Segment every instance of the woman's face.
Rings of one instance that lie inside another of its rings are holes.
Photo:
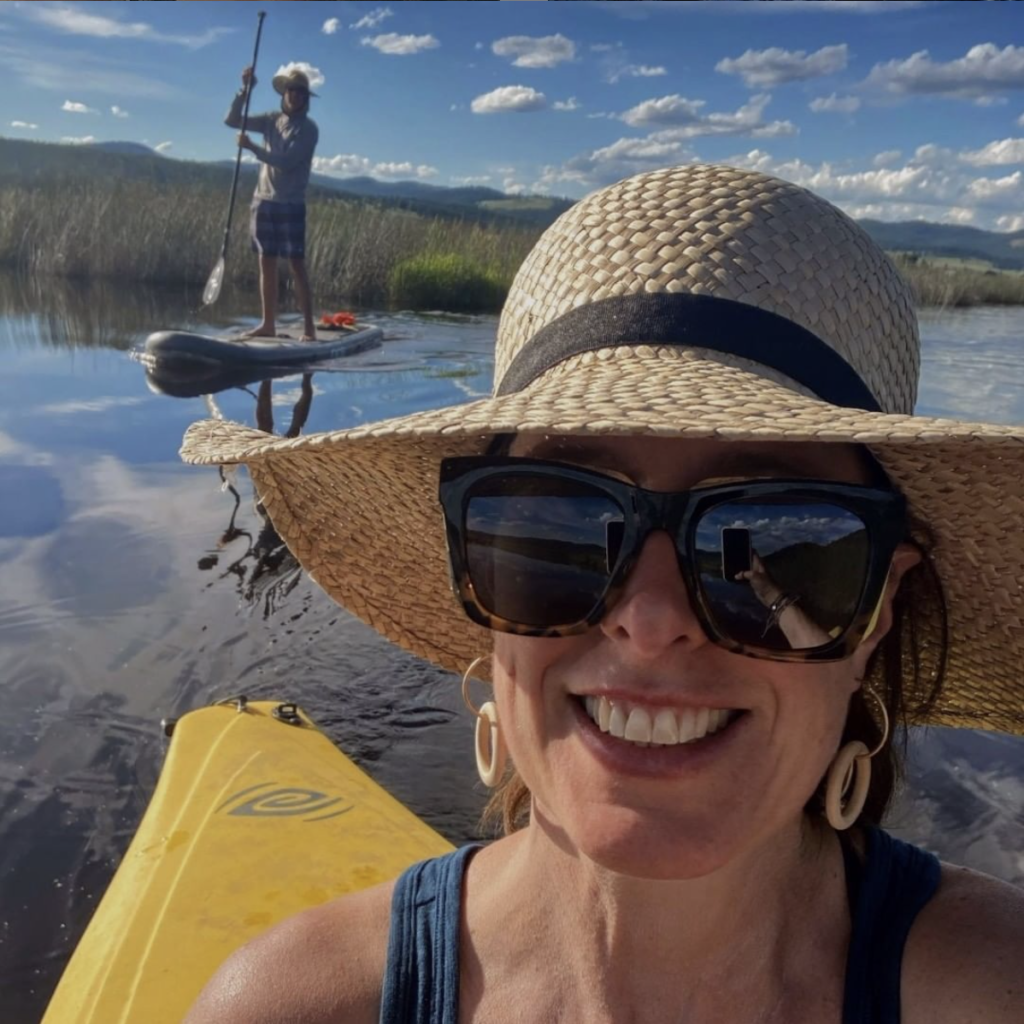
[[[581,635],[554,639],[495,634],[494,681],[500,721],[515,765],[533,795],[533,819],[588,857],[615,871],[641,878],[695,878],[717,869],[775,832],[796,823],[837,750],[851,694],[857,689],[868,655],[889,626],[886,608],[873,635],[846,661],[820,664],[771,662],[730,653],[706,639],[691,606],[670,537],[663,532],[650,534],[619,601],[599,625]],[[703,482],[779,476],[868,483],[855,448],[836,445],[639,438],[548,438],[520,436],[510,452],[574,463],[621,475],[650,490],[686,490]],[[716,731],[685,745],[653,747],[610,736],[593,721],[603,698],[628,718],[635,707],[647,712],[652,723],[668,712],[679,726],[726,721]],[[913,555],[898,553],[887,594],[894,590],[902,563]]]

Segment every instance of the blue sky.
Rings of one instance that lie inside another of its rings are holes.
[[[321,128],[315,169],[340,176],[367,174],[386,180],[415,179],[441,185],[480,183],[511,192],[543,192],[573,197],[637,171],[675,163],[707,160],[757,168],[809,186],[858,217],[944,221],[1000,230],[1024,230],[1024,3],[995,0],[612,0],[519,0],[351,2],[61,2],[0,3],[0,67],[6,75],[0,106],[0,133],[18,138],[143,141],[178,159],[221,160],[234,156],[233,137],[221,118],[251,56],[258,9],[267,9],[253,110],[276,107],[271,74],[291,62],[307,65],[317,83],[312,113]]]

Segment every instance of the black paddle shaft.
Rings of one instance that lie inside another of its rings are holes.
[[[245,133],[247,128],[247,118],[255,75],[255,70],[260,42],[263,21],[267,13],[261,10],[258,14],[258,24],[249,79],[246,85],[246,93],[243,111],[241,132]],[[238,183],[243,146],[239,145],[237,153],[226,225],[224,233],[221,255],[222,260],[226,255],[229,242],[230,230]]]

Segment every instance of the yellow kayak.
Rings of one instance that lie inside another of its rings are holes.
[[[127,853],[65,971],[44,1017],[44,1024],[179,1023],[211,975],[230,953],[276,922],[297,911],[395,877],[410,864],[451,850],[451,845],[355,766],[294,704],[239,700],[190,712],[177,721],[154,796]]]

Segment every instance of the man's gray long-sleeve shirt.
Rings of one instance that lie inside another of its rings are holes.
[[[304,202],[314,153],[318,140],[318,126],[304,113],[294,116],[279,111],[247,115],[246,132],[261,132],[264,137],[264,148],[253,153],[261,163],[255,198],[279,202]],[[232,128],[241,128],[245,93],[243,88],[235,97],[225,118],[225,123]]]

